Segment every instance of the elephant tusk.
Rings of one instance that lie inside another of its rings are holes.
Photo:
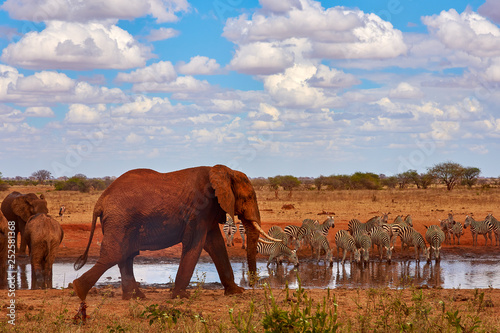
[[[266,239],[259,238],[258,241],[259,242],[267,244],[272,244],[273,242],[265,240]]]
[[[253,226],[266,238],[269,240],[276,242],[282,242],[282,240],[271,237],[266,233],[264,231],[256,221],[252,221]]]

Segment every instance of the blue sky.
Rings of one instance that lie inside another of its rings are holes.
[[[421,172],[438,163],[449,161],[481,168],[483,176],[499,177],[500,97],[500,3],[496,1],[439,1],[391,0],[387,1],[237,0],[194,1],[166,0],[77,1],[73,0],[6,0],[0,7],[0,170],[5,177],[26,176],[39,169],[47,169],[56,177],[83,173],[90,177],[117,176],[133,168],[150,168],[164,172],[200,165],[226,164],[253,177],[282,175],[309,176],[371,172],[393,175],[411,169]]]

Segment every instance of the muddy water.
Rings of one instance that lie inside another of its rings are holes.
[[[384,262],[371,261],[367,267],[363,268],[347,262],[344,266],[334,263],[332,267],[326,266],[321,262],[319,265],[312,261],[303,261],[298,268],[286,264],[278,265],[272,264],[268,269],[264,261],[258,263],[259,285],[267,284],[273,288],[283,288],[287,282],[290,288],[297,288],[300,280],[303,287],[310,288],[335,288],[339,287],[352,288],[365,288],[388,287],[397,289],[412,286],[420,286],[469,289],[480,288],[500,288],[500,258],[477,259],[460,257],[448,257],[439,264],[410,261],[394,261],[390,265]],[[137,281],[143,285],[154,285],[160,287],[170,287],[174,281],[177,268],[177,263],[155,263],[134,263],[134,270]],[[92,264],[86,264],[80,271],[74,271],[72,263],[55,262],[53,269],[53,288],[67,287],[69,283],[92,267]],[[202,282],[217,287],[220,281],[214,265],[210,262],[199,262],[196,268],[191,281],[192,286]],[[17,283],[18,288],[25,289],[30,288],[31,282],[30,264],[18,264]],[[240,286],[248,287],[247,267],[246,263],[232,260],[232,265],[235,275],[235,280]],[[109,270],[102,276],[96,285],[104,285],[112,283],[118,285],[120,281],[119,268],[115,266]]]

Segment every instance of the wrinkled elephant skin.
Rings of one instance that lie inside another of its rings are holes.
[[[84,301],[90,289],[107,269],[117,264],[120,268],[123,298],[144,297],[133,274],[133,258],[143,250],[156,250],[170,247],[182,243],[182,253],[171,297],[188,297],[187,287],[191,278],[196,264],[203,248],[210,255],[215,265],[226,294],[242,293],[243,289],[235,284],[233,271],[230,264],[224,240],[219,227],[226,219],[226,213],[233,217],[237,215],[244,225],[248,236],[247,255],[249,270],[255,274],[256,268],[256,247],[259,236],[263,231],[260,227],[260,217],[254,189],[246,175],[221,165],[211,167],[197,167],[169,173],[160,173],[147,169],[132,170],[117,178],[102,194],[95,205],[89,242],[86,251],[75,263],[75,269],[81,268],[86,262],[97,218],[101,219],[103,238],[100,251],[100,256],[96,264],[73,283],[76,294]]]

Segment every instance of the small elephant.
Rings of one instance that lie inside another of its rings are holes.
[[[9,230],[8,226],[8,222],[0,210],[0,289],[6,288],[7,284],[7,270],[8,242],[8,234]]]
[[[31,289],[40,289],[52,288],[52,267],[54,262],[57,249],[62,241],[64,234],[63,230],[59,222],[49,215],[45,214],[36,214],[29,219],[26,225],[25,232],[25,238],[29,248],[31,264]]]
[[[203,249],[209,254],[215,265],[226,295],[242,293],[244,289],[235,284],[233,272],[219,224],[224,224],[226,220],[226,212],[233,219],[237,215],[247,231],[247,255],[248,267],[251,274],[256,274],[257,241],[261,234],[268,239],[275,240],[262,230],[256,195],[252,185],[246,175],[222,165],[211,167],[198,167],[167,173],[161,173],[148,169],[138,169],[129,171],[118,178],[103,192],[95,205],[89,242],[85,252],[75,263],[75,269],[80,269],[86,262],[97,219],[101,220],[103,235],[99,258],[93,267],[73,282],[73,288],[83,303],[90,289],[106,270],[117,264],[120,270],[123,294],[121,298],[145,297],[134,277],[133,268],[134,257],[144,250],[156,250],[182,243],[182,253],[171,297],[188,297],[187,288],[198,260]]]
[[[41,213],[48,214],[47,201],[42,193],[39,197],[34,193],[23,194],[19,192],[15,191],[5,197],[0,208],[2,212],[8,221],[15,221],[15,235],[17,251],[16,253],[22,254],[26,254],[26,243],[24,235],[26,223],[31,216]],[[17,236],[19,232],[21,236],[20,246],[18,243]]]

